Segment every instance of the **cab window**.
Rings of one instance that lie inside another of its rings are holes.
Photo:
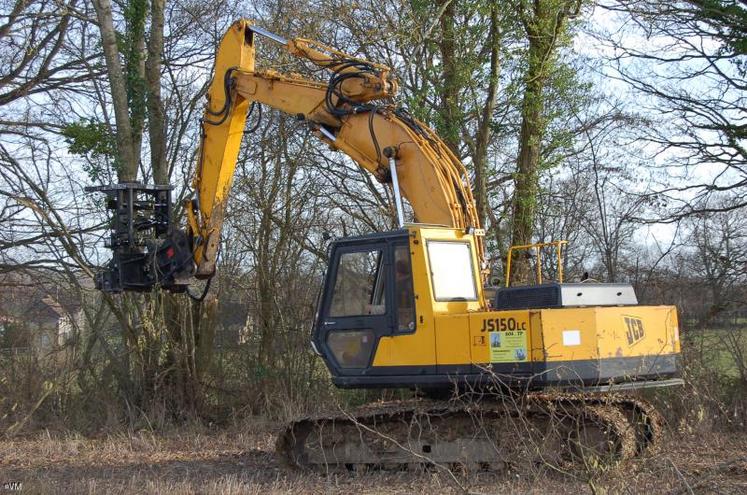
[[[415,329],[415,303],[413,285],[412,269],[409,248],[407,245],[400,245],[395,247],[394,252],[394,269],[395,275],[394,291],[395,296],[394,299],[397,310],[397,330],[401,332],[407,332]]]
[[[343,253],[339,258],[329,315],[333,317],[339,317],[369,315],[381,315],[386,314],[383,254],[382,250],[372,250]]]
[[[427,241],[427,247],[433,290],[436,301],[468,301],[477,299],[477,292],[472,261],[472,255],[469,243],[457,241]]]

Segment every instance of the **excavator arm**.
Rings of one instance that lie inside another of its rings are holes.
[[[300,38],[288,40],[257,27],[250,20],[238,20],[225,33],[216,55],[214,76],[207,93],[207,102],[203,118],[199,156],[193,180],[194,196],[185,205],[189,254],[184,253],[184,238],[175,234],[144,258],[145,269],[153,272],[144,278],[139,277],[135,290],[146,290],[157,284],[169,289],[181,289],[187,274],[207,279],[214,275],[222,228],[236,164],[248,114],[258,105],[265,105],[308,122],[311,129],[323,142],[347,155],[382,183],[394,182],[395,192],[409,201],[417,222],[471,230],[481,234],[468,174],[463,164],[431,129],[391,102],[399,87],[390,68],[351,56],[316,42]],[[255,41],[258,35],[280,44],[289,54],[308,61],[329,72],[329,82],[323,82],[270,70],[255,70]],[[112,291],[132,289],[114,280]],[[483,261],[482,237],[478,236],[478,258]]]
[[[240,20],[233,24],[222,40],[216,57],[215,76],[208,92],[208,103],[203,121],[203,139],[198,168],[194,182],[199,207],[191,209],[190,226],[194,235],[202,240],[195,252],[198,277],[210,276],[214,270],[221,229],[248,110],[250,104],[263,104],[307,121],[320,139],[347,155],[382,182],[390,182],[389,162],[385,149],[398,161],[399,188],[412,207],[417,221],[461,228],[479,228],[467,172],[462,164],[430,128],[385,101],[396,94],[397,84],[388,67],[357,59],[326,46],[304,39],[287,40],[253,26],[250,21]],[[255,71],[255,38],[258,34],[270,38],[283,46],[289,54],[306,59],[332,73],[330,84],[268,70]]]

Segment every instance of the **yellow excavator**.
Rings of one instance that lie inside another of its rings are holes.
[[[286,39],[240,19],[226,32],[220,44],[202,123],[202,140],[194,180],[194,197],[186,202],[186,230],[171,222],[170,187],[127,183],[88,189],[106,193],[113,214],[110,248],[115,252],[109,266],[96,277],[97,288],[110,292],[185,289],[194,278],[209,279],[215,273],[222,228],[236,162],[249,113],[263,104],[305,121],[319,139],[392,187],[399,226],[397,230],[334,240],[329,247],[329,262],[313,327],[311,346],[327,365],[335,385],[344,388],[414,388],[422,393],[416,399],[372,404],[357,410],[299,419],[283,428],[277,447],[288,463],[298,466],[404,466],[427,463],[489,467],[503,464],[522,445],[542,445],[538,455],[564,461],[581,458],[588,452],[618,460],[641,453],[659,438],[662,418],[649,403],[624,392],[679,383],[679,337],[676,307],[639,305],[630,284],[573,283],[553,282],[511,287],[508,281],[489,298],[485,283],[484,233],[479,223],[466,168],[431,129],[392,102],[399,86],[391,68],[353,57],[307,38]],[[278,44],[291,54],[326,70],[330,80],[322,82],[295,75],[255,69],[255,40],[259,35]],[[410,204],[417,223],[404,222],[403,198]],[[562,242],[553,244],[561,267]],[[541,251],[542,245],[516,247]]]

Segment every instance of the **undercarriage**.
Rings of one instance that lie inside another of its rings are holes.
[[[573,469],[581,465],[610,465],[639,455],[655,446],[662,435],[662,420],[651,404],[632,396],[611,394],[537,392],[519,396],[504,395],[474,396],[446,401],[419,399],[370,404],[355,410],[304,418],[287,425],[278,438],[277,451],[284,461],[291,466],[318,470],[405,469],[444,468],[454,470],[482,470],[501,471],[515,462],[545,464],[557,469]]]

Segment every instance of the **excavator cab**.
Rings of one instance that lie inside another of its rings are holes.
[[[313,331],[312,346],[325,361],[336,385],[345,388],[414,386],[423,387],[448,387],[452,381],[450,375],[463,369],[478,375],[479,370],[473,369],[469,315],[486,308],[481,284],[475,236],[460,229],[410,224],[399,230],[340,239],[329,245],[330,260],[319,302]]]

